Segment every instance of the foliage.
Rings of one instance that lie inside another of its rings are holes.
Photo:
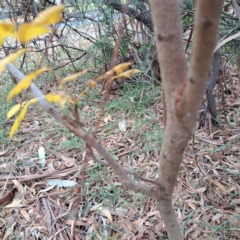
[[[50,8],[46,10],[39,16],[30,24],[21,25],[18,31],[19,40],[25,43],[35,37],[44,33],[41,29],[45,28],[45,26],[58,22],[61,18],[60,14],[63,10],[63,6],[56,6]],[[109,77],[111,82],[121,77],[130,78],[134,74],[141,72],[136,69],[129,70],[124,72],[133,63],[123,63],[116,66],[111,70],[110,70],[103,75],[94,80],[88,80],[89,89],[90,88],[96,87],[97,82],[102,80]],[[14,134],[18,129],[27,112],[27,108],[32,104],[37,102],[37,99],[33,99],[24,103],[15,105],[8,113],[8,118],[11,118],[18,110],[20,112],[16,119],[14,123],[9,136],[12,138]],[[11,90],[8,96],[7,101],[8,102],[15,96],[22,92],[23,90],[28,89],[35,78],[40,74],[51,69],[46,68],[41,68],[29,74]],[[50,102],[56,102],[60,103],[62,109],[68,101],[69,102],[76,105],[81,98],[87,94],[88,88],[86,88],[79,96],[79,97],[75,99],[69,95],[62,92],[58,94],[49,94],[44,97]],[[75,80],[88,72],[85,70],[80,72],[66,77],[62,80],[55,74],[60,84],[60,89],[64,88],[66,83]],[[10,56],[4,59],[0,63],[0,69],[5,70],[7,64],[13,61],[21,54],[27,50],[23,49]],[[8,29],[10,24],[5,24],[7,25],[2,29]],[[5,36],[10,33],[7,30]],[[21,106],[24,109],[20,110]],[[34,28],[34,31],[31,29]]]

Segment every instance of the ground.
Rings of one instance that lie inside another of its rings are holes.
[[[15,119],[6,119],[7,112],[19,99],[9,105],[5,104],[7,95],[13,85],[9,76],[5,73],[0,80],[0,110],[0,163],[1,175],[0,184],[1,188],[0,203],[2,209],[0,213],[0,239],[84,239],[167,239],[164,225],[158,212],[154,200],[128,190],[124,189],[112,170],[92,161],[86,153],[85,144],[44,112],[37,106],[31,107],[20,128],[11,141],[7,137]],[[239,150],[240,102],[238,98],[240,91],[236,71],[223,69],[215,92],[218,111],[218,124],[213,127],[208,113],[204,126],[198,129],[198,122],[185,152],[173,198],[175,210],[185,239],[240,239],[240,189],[239,185],[240,167]],[[112,93],[105,107],[105,112],[97,132],[97,139],[113,155],[117,162],[126,167],[137,171],[144,176],[155,179],[157,173],[158,161],[164,130],[163,126],[161,90],[160,86],[140,79],[124,84],[122,88]],[[80,117],[84,127],[89,133],[93,132],[99,111],[99,104],[102,98],[101,85],[88,94],[79,104]],[[56,86],[56,81],[42,78],[36,82],[44,93],[51,92]],[[86,84],[82,81],[69,84],[69,88],[81,92]],[[42,146],[46,153],[46,164],[42,165],[39,160],[38,151]],[[62,113],[71,115],[70,106],[66,106]],[[61,180],[67,180],[64,187],[58,186]]]

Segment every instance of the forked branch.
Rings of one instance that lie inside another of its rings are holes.
[[[164,193],[157,200],[159,210],[167,229],[169,239],[182,239],[179,227],[172,204],[172,196],[179,170],[183,157],[184,150],[190,138],[196,120],[197,112],[201,103],[205,88],[210,66],[215,43],[222,1],[220,0],[200,0],[196,1],[196,8],[193,50],[189,73],[187,77],[186,64],[182,40],[180,11],[179,0],[150,0],[155,29],[156,41],[163,83],[167,114],[166,128],[159,163],[159,183],[162,187]]]
[[[154,186],[148,187],[134,182],[128,175],[133,174],[121,167],[98,141],[89,135],[81,126],[79,122],[61,114],[46,101],[44,95],[33,83],[30,88],[39,103],[48,113],[65,126],[68,130],[84,140],[88,146],[97,150],[107,163],[114,171],[121,181],[124,186],[133,191],[143,193],[150,197],[156,198],[158,207],[166,227],[169,239],[174,240],[178,240],[182,238],[179,226],[172,204],[172,194],[175,187],[180,165],[182,161],[184,150],[191,136],[192,131],[205,88],[211,62],[212,55],[215,43],[218,23],[222,1],[220,0],[197,0],[196,11],[193,50],[189,72],[187,75],[182,38],[179,0],[150,0],[152,10],[153,22],[155,27],[156,41],[163,82],[167,114],[167,120],[165,133],[162,145],[162,149],[159,161],[159,178]],[[8,64],[8,71],[16,78],[21,80],[25,78],[23,74],[11,64]],[[141,180],[145,179],[135,174]]]

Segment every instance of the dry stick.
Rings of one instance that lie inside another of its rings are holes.
[[[24,16],[24,22],[27,22],[27,14],[30,7],[33,1],[34,0],[30,0],[27,6]]]
[[[51,224],[52,220],[52,219],[48,206],[47,202],[45,198],[42,198],[43,205],[45,210],[45,213],[47,217],[47,221],[48,231],[51,232],[52,228]]]
[[[195,161],[200,171],[202,172],[205,177],[206,175],[206,174],[201,167],[198,162],[198,160],[195,152],[194,157]]]
[[[132,175],[137,179],[147,182],[151,183],[155,185],[158,185],[158,183],[154,180],[147,178],[146,178],[142,176],[138,173],[132,170],[131,170],[124,168],[123,169],[127,174]],[[91,150],[90,154],[89,152],[91,158],[96,162],[105,166],[109,167],[109,165],[106,161],[102,160],[99,160],[94,154],[92,150]]]
[[[100,104],[100,110],[98,114],[98,117],[95,124],[95,128],[92,134],[94,138],[96,138],[96,134],[98,129],[100,125],[100,122],[105,110],[105,106],[107,101],[108,100],[111,86],[111,82],[112,74],[106,78],[105,83],[105,90],[103,96],[102,102]],[[123,22],[122,21],[119,25],[119,36],[115,45],[114,51],[113,51],[110,65],[110,69],[112,69],[117,63],[120,46],[122,36],[124,29],[123,24],[124,20],[124,14],[123,12]],[[91,151],[91,145],[87,144],[87,157],[88,159],[88,155]],[[126,11],[127,6],[128,8],[128,4],[129,3],[125,4],[123,11],[124,12]]]
[[[84,140],[88,145],[97,150],[98,153],[105,159],[109,166],[113,169],[115,173],[119,178],[123,185],[127,188],[137,193],[139,192],[147,195],[150,197],[156,198],[161,196],[161,189],[159,186],[149,187],[140,184],[136,184],[135,182],[130,179],[125,171],[114,159],[101,144],[87,133],[81,126],[81,124],[60,113],[53,107],[49,104],[42,93],[37,87],[36,85],[32,83],[30,89],[35,97],[36,97],[40,106],[59,122],[68,129],[68,130]],[[23,80],[26,76],[21,72],[12,64],[8,64],[7,67],[8,71],[18,80]]]
[[[183,45],[182,40],[180,9],[178,0],[150,0],[153,16],[158,54],[162,74],[167,112],[167,122],[159,163],[159,183],[163,189],[163,197],[157,199],[157,204],[166,227],[169,239],[182,239],[180,230],[172,204],[172,196],[183,157],[184,150],[191,136],[197,114],[204,92],[216,38],[218,22],[222,2],[219,0],[205,0],[197,1],[194,35],[193,51],[189,74],[189,78],[187,77]]]
[[[100,122],[105,110],[105,106],[107,101],[109,97],[109,94],[111,85],[111,81],[112,75],[111,75],[106,79],[105,90],[103,96],[103,100],[101,102],[100,107],[100,111],[99,111],[97,120],[95,124],[95,130],[94,128],[93,136],[96,137],[96,133],[100,125]],[[118,41],[116,44],[113,54],[111,64],[112,67],[110,67],[110,69],[115,66],[117,61],[117,56],[120,44],[119,37]],[[116,49],[117,47],[117,51]],[[114,62],[113,60],[114,58]],[[119,42],[119,44],[118,43]]]
[[[127,12],[129,3],[127,2],[124,6],[122,12],[122,21],[119,25],[118,30],[118,36],[119,34],[117,41],[115,45],[114,51],[113,51],[110,65],[110,69],[117,65],[118,56],[120,47],[120,45],[124,29],[124,27],[126,24],[126,22],[124,14]],[[109,97],[110,90],[111,86],[111,81],[112,75],[109,75],[106,80],[105,89],[102,102],[101,102],[100,106],[100,110],[98,116],[98,118],[95,125],[95,129],[93,133],[93,137],[95,138],[96,136],[96,132],[100,125],[100,121],[103,115],[106,103]]]
[[[63,45],[61,44],[60,46],[64,53],[65,52],[66,53],[69,59],[69,63],[71,63],[71,64],[76,72],[77,72],[77,70],[74,64],[73,63],[71,56],[68,50],[65,45]],[[60,38],[56,32],[53,33],[58,40],[60,40]]]
[[[105,90],[103,95],[103,99],[100,104],[100,110],[98,114],[98,117],[95,124],[95,128],[92,134],[94,138],[96,138],[96,134],[98,129],[100,125],[100,122],[105,110],[105,106],[107,101],[108,100],[110,91],[112,74],[106,78]],[[120,23],[119,28],[119,38],[118,38],[113,52],[111,61],[110,65],[110,69],[112,69],[117,64],[118,54],[120,47],[121,38],[123,33],[124,27],[123,29],[122,23]],[[88,156],[91,150],[90,147],[92,146],[87,144],[87,154],[85,162],[89,161],[88,160]],[[127,7],[127,4],[126,5]]]
[[[188,40],[186,45],[185,52],[186,54],[187,52],[187,50],[189,45],[192,38],[193,32],[193,28],[191,28]]]
[[[76,61],[80,59],[86,55],[87,53],[86,52],[81,55],[81,56],[71,60],[71,61],[57,67],[53,68],[54,71],[64,67],[68,65],[68,64],[72,64],[71,63]]]
[[[28,175],[20,176],[15,176],[11,177],[9,176],[5,177],[1,177],[1,180],[11,180],[16,179],[20,182],[22,182],[36,179],[47,178],[56,178],[66,176],[72,173],[79,171],[79,168],[82,169],[78,166],[74,166],[76,167],[69,168],[62,170],[58,170],[51,172],[45,172],[41,174]],[[4,182],[0,181],[0,186],[4,186],[6,181]],[[7,185],[13,184],[13,182],[7,182]]]
[[[37,68],[40,68],[42,66],[44,59],[45,58],[47,53],[48,47],[50,43],[53,39],[55,30],[56,29],[56,25],[53,27],[47,42],[46,47],[40,60],[39,64]]]
[[[134,149],[129,150],[121,153],[115,156],[119,157],[123,156],[132,152],[138,150],[138,148],[134,148]]]

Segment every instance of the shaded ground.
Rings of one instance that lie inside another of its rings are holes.
[[[0,238],[7,239],[166,239],[165,227],[157,210],[154,200],[124,189],[111,170],[93,162],[86,154],[84,143],[65,130],[62,126],[52,119],[38,107],[32,107],[29,111],[18,132],[11,142],[7,137],[14,120],[6,120],[6,114],[10,107],[5,104],[5,99],[12,85],[11,80],[3,77],[0,81],[0,93],[2,97],[0,107],[2,114],[0,118],[0,162],[1,176],[0,183],[1,189]],[[240,239],[240,195],[239,178],[240,174],[239,143],[240,103],[239,99],[240,89],[238,82],[237,73],[224,70],[216,90],[218,109],[218,126],[211,126],[210,116],[206,120],[205,126],[196,130],[185,152],[184,158],[174,195],[174,205],[185,239]],[[147,83],[129,83],[111,95],[97,135],[98,139],[123,166],[134,169],[146,177],[155,178],[158,165],[157,161],[161,147],[163,134],[161,93],[158,86]],[[101,99],[101,85],[88,95],[80,104],[80,115],[85,127],[89,132],[93,131]],[[57,187],[50,184],[49,179],[68,180],[74,181],[77,185],[73,187]],[[42,145],[46,152],[46,163],[44,167],[39,163],[38,150]],[[38,82],[44,92],[52,91],[56,84],[48,80],[45,84]],[[75,83],[69,87],[80,91],[85,87],[80,84]],[[126,125],[126,131],[121,131],[121,124]],[[62,111],[70,115],[68,107]]]

